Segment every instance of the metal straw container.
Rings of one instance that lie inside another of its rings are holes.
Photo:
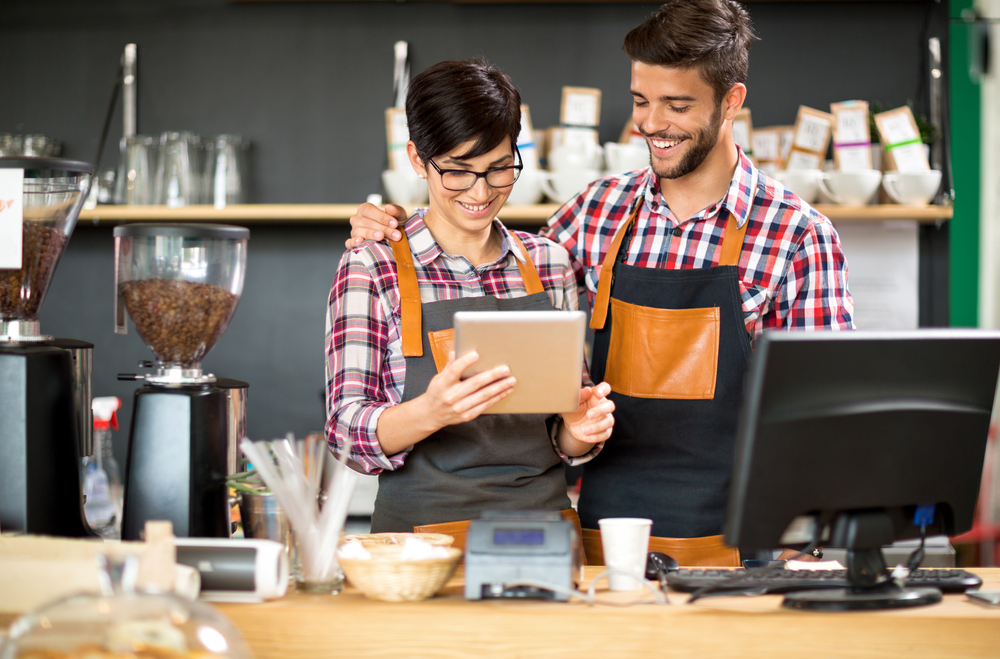
[[[270,539],[281,543],[290,549],[291,544],[290,525],[286,514],[280,507],[276,497],[267,492],[256,494],[240,492],[240,512],[243,529],[244,537],[250,539]]]

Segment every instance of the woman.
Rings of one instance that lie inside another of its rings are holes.
[[[582,387],[578,411],[558,417],[539,415],[479,415],[513,391],[514,381],[504,365],[462,381],[459,375],[479,358],[474,353],[457,358],[445,348],[438,351],[436,364],[432,337],[448,337],[454,312],[461,310],[572,310],[579,306],[575,278],[564,249],[533,234],[509,231],[496,219],[521,169],[515,142],[520,131],[520,97],[507,75],[481,61],[442,62],[415,76],[408,89],[406,111],[410,140],[406,147],[411,166],[429,185],[429,207],[416,210],[402,227],[405,239],[396,244],[366,242],[345,253],[330,294],[327,336],[327,434],[331,443],[342,448],[350,438],[352,464],[357,470],[379,475],[379,490],[372,519],[372,532],[411,531],[416,526],[472,519],[485,510],[568,510],[563,462],[582,462],[596,454],[614,426],[609,384]],[[419,290],[419,303],[401,304],[400,289]],[[408,330],[419,320],[419,331]]]

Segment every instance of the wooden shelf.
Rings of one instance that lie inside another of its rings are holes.
[[[230,206],[220,209],[205,205],[170,208],[163,206],[126,206],[104,205],[80,213],[79,224],[93,226],[131,222],[203,222],[265,224],[346,224],[359,204],[249,204]],[[898,205],[844,206],[817,204],[815,208],[835,222],[865,222],[895,220],[908,220],[923,223],[939,223],[951,219],[953,211],[951,206],[902,206]],[[559,208],[559,204],[541,204],[529,206],[506,206],[499,215],[505,224],[516,226],[540,226]]]

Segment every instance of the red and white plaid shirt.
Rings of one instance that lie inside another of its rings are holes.
[[[344,253],[329,296],[326,324],[327,440],[339,454],[347,436],[351,438],[350,458],[367,473],[375,474],[402,466],[408,452],[385,456],[376,437],[377,421],[384,410],[402,401],[407,364],[402,354],[399,291],[395,259],[388,242],[366,242]],[[496,220],[493,225],[502,233],[502,254],[495,262],[475,267],[464,257],[449,255],[439,247],[423,220],[427,209],[418,209],[405,226],[413,257],[422,302],[488,296],[513,299],[527,295],[516,263],[524,259],[511,240],[509,230]],[[540,236],[517,231],[556,310],[575,310],[579,308],[578,290],[567,250]],[[569,464],[582,464],[598,453],[603,443],[583,456],[569,458],[554,450]],[[582,381],[589,382],[589,376],[584,372]]]
[[[755,219],[747,227],[738,268],[745,324],[754,337],[766,329],[853,329],[853,301],[847,287],[848,268],[836,232],[829,219],[753,166],[742,150],[727,194],[718,202],[689,218],[679,219],[669,210],[660,194],[658,177],[648,168],[620,176],[606,177],[594,182],[555,213],[541,233],[569,250],[579,282],[587,287],[591,305],[597,288],[599,268],[619,226],[627,219],[638,198],[643,201],[625,263],[642,267],[671,269],[704,268],[716,266],[728,213],[734,214],[740,227],[748,221],[752,205],[759,206]],[[765,197],[755,199],[756,184],[763,177]]]

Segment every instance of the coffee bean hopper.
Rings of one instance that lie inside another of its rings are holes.
[[[82,341],[54,338],[41,333],[38,314],[55,269],[75,226],[89,183],[92,167],[87,163],[55,158],[0,158],[0,530],[77,537],[91,535],[84,518],[80,482],[81,457],[93,454],[91,410],[91,357],[93,345]]]
[[[118,375],[122,380],[145,380],[135,392],[125,479],[122,540],[138,539],[147,520],[170,520],[178,537],[231,537],[229,494],[225,479],[237,470],[237,444],[245,434],[247,383],[213,376],[202,371],[201,361],[220,338],[236,310],[244,281],[249,230],[239,227],[201,224],[173,225],[132,224],[115,227],[116,333],[126,333],[125,310],[142,340],[155,353],[156,363],[140,362],[140,366],[156,369],[151,373]]]

